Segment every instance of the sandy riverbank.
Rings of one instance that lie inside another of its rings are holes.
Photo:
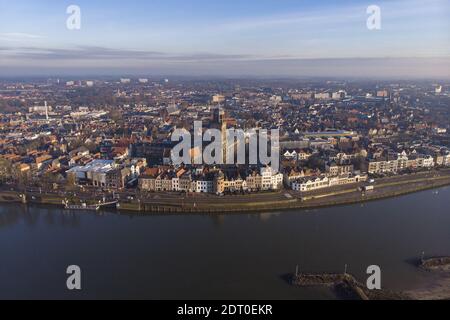
[[[434,276],[429,282],[429,284],[425,287],[407,291],[405,292],[411,299],[422,300],[450,300],[450,274],[443,274],[438,276]]]

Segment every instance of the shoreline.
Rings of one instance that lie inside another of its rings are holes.
[[[345,273],[341,274],[335,273],[301,273],[289,274],[285,277],[292,286],[301,287],[326,287],[333,291],[337,298],[364,300],[448,300],[450,297],[450,256],[444,257],[437,257],[425,259],[417,259],[414,264],[418,271],[424,271],[428,273],[428,283],[417,288],[403,291],[395,291],[385,288],[378,290],[370,290],[363,284],[356,279],[353,275]]]
[[[403,292],[396,292],[388,289],[372,290],[369,289],[355,278],[353,275],[346,273],[341,274],[321,273],[307,273],[305,274],[297,274],[289,275],[289,282],[292,286],[299,287],[325,287],[332,291],[338,299],[351,300],[361,300],[365,301],[372,300],[409,300],[412,298]]]
[[[119,201],[119,207],[115,211],[138,214],[207,214],[268,212],[292,210],[303,210],[356,204],[392,198],[428,190],[438,189],[450,185],[450,171],[441,171],[438,176],[431,177],[424,173],[403,177],[401,181],[391,178],[375,182],[375,190],[364,193],[359,190],[360,185],[348,185],[336,190],[323,190],[307,194],[296,193],[289,190],[284,190],[274,193],[264,193],[256,194],[218,197],[209,195],[205,196],[201,195],[193,196],[192,198],[168,196],[164,198],[163,194],[155,193],[153,198],[148,198],[143,201]],[[59,195],[37,194],[22,194],[16,191],[0,191],[0,203],[22,203],[26,205],[49,205],[63,208],[62,202],[65,198]]]

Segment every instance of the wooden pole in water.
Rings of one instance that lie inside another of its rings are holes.
[[[348,266],[346,263],[345,266],[344,275],[347,275],[347,270]]]
[[[296,271],[295,276],[298,277],[299,270],[299,266],[297,264],[296,269]]]

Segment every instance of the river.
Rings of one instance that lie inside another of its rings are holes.
[[[349,272],[365,283],[367,266],[376,264],[381,267],[383,288],[395,290],[409,290],[426,285],[430,275],[412,265],[411,259],[419,258],[423,250],[427,256],[450,255],[450,186],[436,190],[430,190],[395,198],[362,204],[307,210],[251,214],[215,215],[157,215],[139,216],[114,213],[69,212],[53,207],[33,207],[5,204],[0,204],[0,299],[26,298],[37,299],[120,298],[153,299],[335,299],[334,295],[325,288],[292,288],[283,278],[284,274],[294,272],[297,264],[301,272],[343,272],[346,263]],[[82,291],[66,290],[66,268],[70,265],[79,265],[82,273]]]

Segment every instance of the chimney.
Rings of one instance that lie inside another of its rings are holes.
[[[48,109],[47,101],[45,101],[45,106],[46,118],[47,122],[49,120]]]

